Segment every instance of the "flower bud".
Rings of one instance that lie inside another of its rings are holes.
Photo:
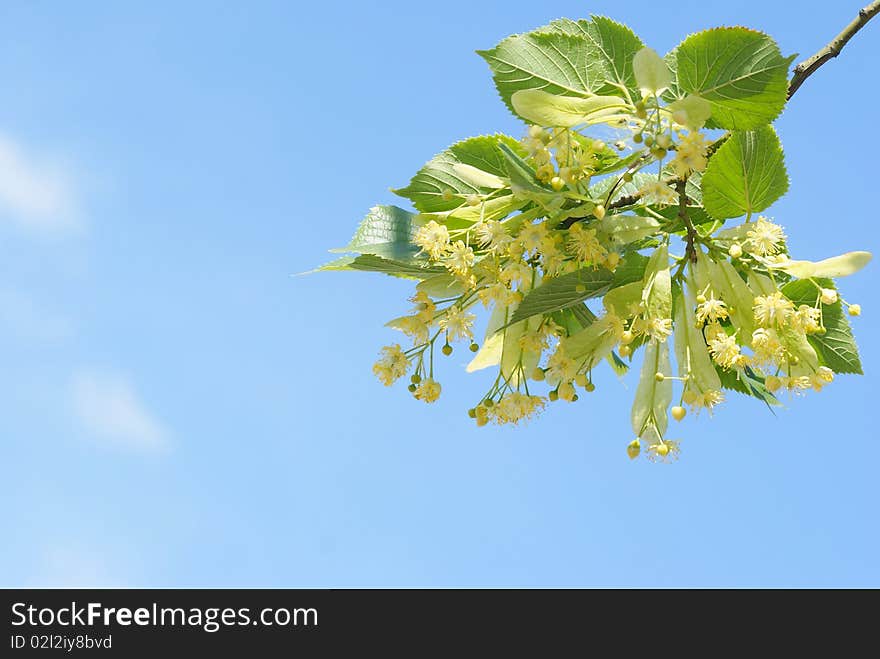
[[[851,304],[848,308],[848,315],[855,317],[861,315],[861,306],[858,304]]]
[[[743,252],[742,248],[739,244],[735,243],[730,246],[728,252],[729,256],[733,259],[738,259],[742,256]]]
[[[606,209],[601,203],[593,208],[593,213],[596,218],[600,220],[604,218],[606,214]]]
[[[822,288],[820,291],[820,299],[823,304],[828,305],[835,304],[838,300],[838,294],[836,290],[827,288]]]
[[[635,459],[639,456],[640,452],[640,440],[637,438],[627,445],[627,454],[630,459]]]
[[[686,415],[686,409],[681,406],[675,406],[671,408],[671,415],[676,421],[680,421],[684,419]]]

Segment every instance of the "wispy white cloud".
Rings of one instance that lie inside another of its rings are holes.
[[[126,448],[149,451],[165,450],[168,446],[168,431],[147,409],[130,381],[123,377],[104,373],[82,372],[74,377],[72,385],[72,399],[74,411],[87,430],[100,438]]]
[[[49,232],[69,230],[79,225],[77,203],[70,173],[60,162],[33,152],[8,136],[0,134],[0,219],[13,221],[27,228]]]

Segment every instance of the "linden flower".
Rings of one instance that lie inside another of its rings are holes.
[[[569,231],[569,237],[567,245],[569,250],[579,261],[596,264],[596,263],[604,260],[608,253],[606,249],[602,246],[596,236],[596,230],[584,228],[581,224],[574,224]]]
[[[390,386],[397,380],[405,375],[408,369],[408,360],[404,352],[398,344],[386,346],[381,349],[380,358],[373,366],[373,372],[382,383],[386,386]]]
[[[529,395],[518,392],[514,392],[506,395],[493,406],[489,411],[493,421],[499,425],[508,424],[515,424],[522,420],[529,419],[542,411],[545,406],[545,399],[542,397]]]
[[[832,382],[834,378],[834,374],[832,370],[825,366],[820,366],[814,374],[810,378],[814,390],[818,392],[827,384]]]
[[[767,220],[767,218],[760,216],[755,224],[747,233],[748,240],[746,244],[749,251],[760,256],[770,256],[778,254],[784,245],[786,238],[782,227]]]
[[[478,290],[477,295],[484,306],[488,308],[493,303],[505,305],[509,304],[512,291],[504,284],[500,282],[496,282]]]
[[[709,342],[709,350],[715,362],[726,369],[732,368],[740,363],[742,356],[740,353],[740,346],[736,343],[736,339],[735,335],[725,335],[717,336]]]
[[[795,394],[803,393],[805,390],[810,388],[813,384],[810,376],[803,375],[805,376],[785,377],[779,378],[781,386],[786,388],[791,392]]]
[[[413,339],[415,345],[427,342],[429,337],[430,329],[429,323],[425,322],[418,314],[414,316],[407,316],[400,319],[395,323],[394,327]]]
[[[509,243],[512,239],[502,224],[502,223],[496,220],[490,220],[485,222],[482,222],[475,227],[475,233],[480,245],[485,247],[491,251],[499,251]]]
[[[668,205],[676,203],[677,199],[676,192],[666,184],[659,180],[652,180],[643,185],[639,190],[642,200],[648,204],[661,205]]]
[[[760,325],[767,327],[775,326],[782,327],[788,322],[794,311],[794,305],[789,299],[785,298],[779,290],[770,295],[755,297],[753,306],[755,321]]]
[[[754,358],[757,363],[768,364],[780,361],[783,351],[783,347],[776,333],[773,329],[759,328],[753,332],[752,337],[751,346],[754,352]]]
[[[646,450],[647,458],[652,462],[658,462],[669,463],[678,459],[680,452],[680,447],[677,441],[670,440],[662,441],[662,439],[659,443],[650,445]]]
[[[820,309],[815,308],[807,305],[800,305],[793,317],[794,326],[809,334],[816,333],[822,331],[821,322],[822,315]]]
[[[436,305],[427,293],[420,291],[409,300],[415,305],[413,311],[419,319],[428,324],[432,320],[436,309]]]
[[[710,292],[708,298],[702,303],[697,306],[696,311],[697,320],[701,323],[711,322],[713,323],[728,318],[729,314],[725,303],[718,299],[714,298],[714,294]]]
[[[555,276],[561,274],[565,271],[567,263],[565,260],[565,255],[557,251],[550,253],[543,253],[541,261],[544,272],[549,275]]]
[[[447,334],[449,341],[453,341],[463,338],[472,338],[472,327],[476,318],[474,314],[467,313],[459,307],[455,306],[451,306],[445,311],[445,316],[440,319],[438,324]]]
[[[529,265],[522,261],[517,260],[510,262],[503,267],[499,275],[500,281],[506,284],[511,285],[531,280],[534,271]]]
[[[492,304],[510,304],[511,301],[510,296],[512,292],[509,288],[500,282],[496,282],[478,290],[477,294],[484,307],[488,307]]]
[[[441,385],[430,377],[421,381],[413,395],[416,399],[424,401],[426,403],[433,403],[440,397],[441,389]]]
[[[684,177],[694,171],[702,171],[706,168],[708,160],[707,153],[708,144],[702,134],[698,132],[690,132],[681,141],[677,147],[676,154],[671,163],[674,170],[679,178]]]
[[[561,346],[548,358],[546,377],[548,383],[552,385],[569,382],[575,378],[578,370],[576,362],[565,354]]]
[[[659,342],[665,341],[672,333],[673,327],[671,318],[653,318],[646,321],[644,332],[652,339]]]
[[[472,248],[459,240],[454,243],[449,251],[448,255],[444,259],[444,266],[453,273],[459,275],[466,275],[470,267],[474,264],[475,256]]]
[[[701,409],[707,409],[711,413],[714,406],[723,402],[724,398],[723,392],[719,390],[708,390],[700,393],[688,388],[683,395],[683,402],[691,406],[697,415]]]
[[[519,340],[520,347],[526,352],[540,354],[549,347],[549,337],[542,328],[534,331],[530,330],[523,333]]]
[[[540,247],[543,240],[547,235],[548,231],[546,225],[542,223],[538,224],[531,223],[524,226],[521,230],[518,236],[518,240],[522,247],[527,251],[537,251]]]
[[[420,247],[421,251],[428,254],[433,259],[438,261],[448,248],[449,242],[449,233],[447,228],[433,220],[432,220],[417,230],[413,239],[414,243]]]

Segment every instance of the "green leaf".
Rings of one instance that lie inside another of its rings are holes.
[[[764,378],[760,376],[749,367],[743,369],[727,370],[722,368],[716,364],[715,369],[719,378],[721,387],[751,396],[763,401],[769,406],[780,406],[781,404],[774,394],[767,389],[764,383]]]
[[[646,152],[642,149],[633,152],[623,157],[619,157],[617,153],[609,150],[598,152],[596,155],[598,162],[596,167],[593,172],[593,176],[596,177],[623,169],[629,169],[645,157]]]
[[[463,294],[465,290],[464,286],[460,279],[450,274],[438,274],[425,279],[417,285],[417,291],[424,293],[433,298],[444,299],[458,296]]]
[[[546,314],[577,305],[588,299],[601,296],[611,290],[633,282],[640,281],[644,274],[647,258],[637,253],[631,253],[623,258],[613,273],[604,268],[584,268],[574,272],[551,279],[527,293],[509,322],[514,323],[539,314]]]
[[[768,207],[788,190],[788,181],[782,149],[778,138],[772,127],[765,126],[757,130],[734,133],[711,158],[702,179],[703,204],[707,212],[717,219],[725,219],[762,211]]]
[[[406,187],[394,190],[396,194],[411,200],[416,208],[423,213],[448,212],[463,206],[468,196],[474,194],[489,194],[497,190],[497,177],[506,177],[505,159],[498,146],[503,145],[515,153],[524,155],[524,151],[518,141],[508,136],[499,134],[471,138],[458,142],[436,156],[423,166]],[[462,169],[462,164],[483,174],[481,178],[470,169]]]
[[[393,260],[370,254],[363,254],[352,259],[345,268],[335,268],[339,269],[358,270],[382,273],[409,278],[425,279],[445,272],[445,268],[425,266],[424,267],[412,262],[404,262]]]
[[[503,101],[515,115],[516,111],[511,99],[515,92],[527,89],[541,89],[553,95],[586,97],[597,93],[604,83],[604,72],[596,57],[596,50],[592,43],[583,36],[554,32],[534,32],[508,37],[491,50],[477,51],[488,63],[492,71],[496,87]]]
[[[392,259],[411,260],[419,250],[412,242],[412,237],[415,231],[414,215],[396,206],[374,206],[361,223],[347,246],[330,250],[337,253],[354,252],[365,254],[373,254]]]
[[[579,305],[575,305],[566,311],[570,312],[575,319],[581,326],[581,328],[586,328],[598,319],[596,316],[589,308],[586,304],[581,304]]]
[[[707,30],[690,36],[676,48],[675,54],[678,93],[698,94],[712,105],[711,118],[707,127],[740,130],[755,129],[772,121],[779,115],[786,102],[788,87],[788,69],[794,57],[784,58],[774,40],[765,34],[742,27],[726,27]]]
[[[577,271],[551,279],[528,293],[524,298],[509,322],[514,323],[538,314],[546,314],[578,304],[585,300],[603,295],[610,289],[614,278],[614,274],[604,268],[584,268]],[[584,288],[579,292],[578,287]]]
[[[588,98],[553,95],[539,89],[528,89],[514,92],[510,100],[518,115],[530,122],[542,126],[561,127],[570,128],[576,126],[606,122],[620,116],[619,112],[627,107],[624,100],[615,96],[592,96]]]
[[[600,94],[617,94],[622,88],[626,89],[632,99],[637,100],[640,96],[633,66],[634,57],[644,46],[641,40],[626,26],[606,17],[593,15],[590,20],[579,20],[561,19],[553,22],[542,31],[557,31],[586,38],[592,45],[592,57],[604,82],[595,91]]]
[[[808,340],[815,350],[821,363],[836,373],[862,374],[863,372],[857,347],[849,323],[844,314],[842,304],[839,300],[831,305],[821,304],[823,324],[827,331],[824,335],[815,334],[808,336]],[[781,290],[797,307],[802,304],[816,306],[818,291],[816,284],[826,288],[835,288],[833,280],[827,279],[816,279],[814,283],[808,280],[798,280],[787,283]]]

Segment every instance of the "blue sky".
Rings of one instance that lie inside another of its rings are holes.
[[[382,324],[406,310],[410,284],[377,275],[346,273],[291,277],[328,259],[325,249],[344,244],[370,205],[396,201],[387,188],[404,184],[423,162],[458,138],[499,130],[518,134],[522,129],[496,98],[487,67],[473,51],[558,17],[601,13],[628,23],[651,46],[663,53],[692,31],[719,25],[748,24],[776,37],[785,53],[812,54],[854,16],[858,3],[725,2],[525,3],[456,1],[440,3],[212,3],[6,2],[0,10],[0,361],[0,503],[7,517],[0,552],[0,585],[241,586],[880,586],[878,563],[876,401],[878,378],[876,265],[842,282],[843,296],[864,306],[855,327],[867,376],[841,377],[821,394],[795,400],[775,416],[753,401],[732,399],[714,415],[674,427],[684,452],[673,466],[629,461],[625,455],[634,382],[603,373],[596,392],[517,429],[475,428],[464,412],[486,385],[484,376],[464,376],[461,353],[448,360],[442,401],[429,407],[379,385],[369,372],[379,347],[395,338]],[[792,189],[771,211],[789,231],[794,255],[812,260],[854,249],[878,251],[875,210],[864,204],[877,179],[870,162],[879,145],[873,127],[880,93],[868,79],[880,55],[880,23],[870,25],[805,84],[777,124],[787,155]]]

